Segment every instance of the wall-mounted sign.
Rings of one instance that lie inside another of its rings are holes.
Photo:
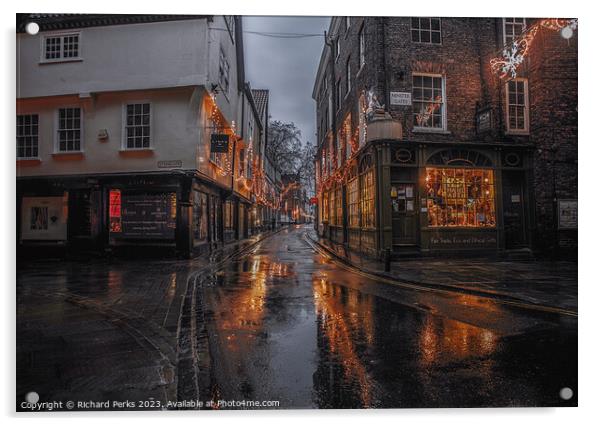
[[[411,106],[412,104],[412,99],[411,92],[390,92],[390,104],[392,105]]]
[[[162,161],[158,161],[157,163],[157,167],[160,168],[171,168],[169,169],[176,168],[181,168],[182,166],[182,161],[180,160],[166,160]]]
[[[225,134],[211,134],[211,152],[220,153],[227,153],[229,149],[229,135]]]
[[[577,200],[558,200],[558,229],[577,229],[578,225],[578,204]]]
[[[173,239],[175,234],[177,205],[176,193],[141,194],[123,194],[118,191],[110,191],[110,212],[111,224],[110,231],[112,235],[127,238]]]
[[[481,110],[476,113],[476,122],[477,132],[485,132],[491,130],[492,126],[492,112],[491,108]]]

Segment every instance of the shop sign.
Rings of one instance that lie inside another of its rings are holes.
[[[68,202],[66,194],[64,197],[59,196],[49,197],[23,197],[22,202],[22,213],[21,238],[24,240],[46,240],[61,241],[67,239],[67,220]]]
[[[481,248],[495,248],[497,245],[497,238],[495,233],[466,232],[454,231],[456,232],[434,233],[430,238],[430,246],[434,248],[441,248],[452,249],[456,248],[460,249]]]
[[[411,94],[410,92],[390,92],[390,105],[410,106],[412,105],[412,101]]]
[[[119,226],[112,226],[110,230],[112,234],[125,238],[164,239],[173,239],[175,235],[176,217],[176,193],[146,194],[119,194],[119,202],[117,202],[117,191],[110,194],[114,198],[110,200],[112,209],[110,213],[111,219],[119,219]],[[121,208],[118,214],[117,208]]]
[[[578,204],[577,200],[558,200],[558,229],[577,229],[578,225]]]
[[[211,134],[211,152],[218,153],[227,153],[229,150],[229,135],[225,134]]]
[[[492,112],[491,108],[490,108],[477,112],[476,116],[477,132],[485,132],[491,130],[492,126]]]

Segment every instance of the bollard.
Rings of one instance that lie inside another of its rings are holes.
[[[384,261],[385,265],[384,268],[385,272],[390,272],[391,262],[391,251],[388,247],[387,249],[385,249],[384,257]]]

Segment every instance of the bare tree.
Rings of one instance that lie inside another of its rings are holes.
[[[301,132],[293,122],[287,123],[275,120],[270,122],[268,137],[268,142],[267,151],[280,171],[284,174],[293,175],[300,184],[305,187],[309,194],[313,194],[314,190],[315,172],[314,155],[315,157],[316,147],[308,141],[304,145],[301,141]]]

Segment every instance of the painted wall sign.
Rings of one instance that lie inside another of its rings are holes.
[[[460,249],[481,248],[495,248],[497,245],[497,238],[495,233],[486,233],[463,231],[457,231],[444,233],[435,232],[430,236],[429,243],[432,248],[446,248],[451,249],[456,248]]]
[[[578,225],[578,200],[558,200],[558,229],[577,229]]]
[[[227,153],[229,146],[229,135],[225,134],[211,134],[211,152],[220,153]]]
[[[412,99],[411,92],[390,92],[390,104],[392,105],[411,106],[412,104]]]
[[[55,197],[23,197],[22,202],[22,211],[21,238],[24,240],[41,240],[62,241],[67,239],[68,197],[53,196]]]
[[[180,160],[164,160],[162,161],[158,161],[157,163],[157,167],[160,168],[181,168],[182,166],[182,161]]]

